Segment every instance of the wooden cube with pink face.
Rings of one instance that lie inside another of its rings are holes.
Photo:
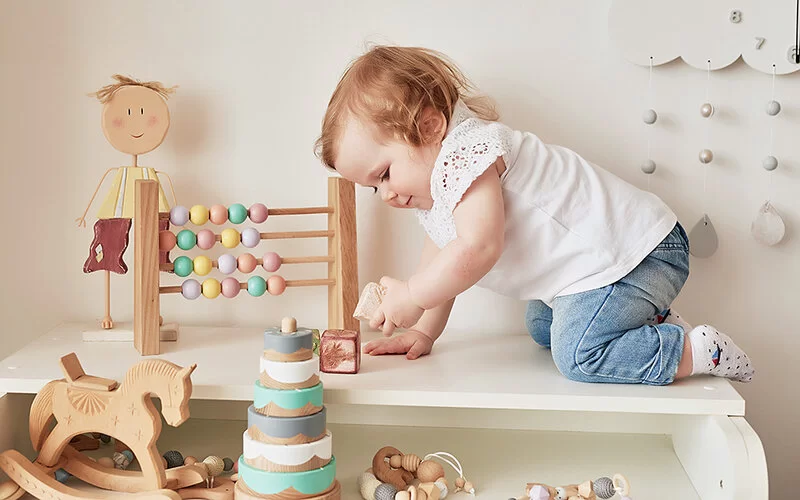
[[[351,330],[333,329],[329,329],[324,331],[320,339],[320,369],[322,372],[333,373],[356,374],[360,370],[361,358],[360,332]]]

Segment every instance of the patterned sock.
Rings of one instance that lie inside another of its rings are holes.
[[[692,350],[693,360],[692,375],[699,374],[707,374],[729,378],[741,382],[750,382],[755,374],[752,364],[748,356],[733,342],[731,338],[708,325],[700,325],[689,331],[688,335]]]

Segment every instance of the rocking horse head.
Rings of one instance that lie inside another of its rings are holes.
[[[127,373],[121,390],[126,393],[140,394],[144,396],[154,395],[161,400],[161,412],[165,420],[169,425],[177,427],[189,418],[188,402],[192,391],[191,373],[196,369],[196,364],[183,368],[170,362],[159,359],[143,361],[132,367]]]

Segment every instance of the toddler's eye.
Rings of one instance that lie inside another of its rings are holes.
[[[381,176],[381,181],[389,179],[390,173],[390,167],[387,167],[387,168]]]

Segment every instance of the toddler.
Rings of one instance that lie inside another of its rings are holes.
[[[669,309],[689,275],[688,239],[674,212],[656,196],[633,186],[568,149],[543,143],[534,133],[513,130],[501,123],[489,99],[477,95],[457,67],[440,53],[424,48],[377,46],[352,62],[339,82],[329,102],[315,150],[326,166],[353,182],[373,188],[389,206],[414,210],[427,235],[418,271],[405,282],[387,277],[380,279],[386,290],[381,307],[369,323],[389,336],[397,326],[406,332],[366,344],[365,354],[405,354],[410,360],[429,353],[444,329],[456,296],[474,285],[527,301],[526,325],[535,342],[550,349],[560,373],[575,381],[664,385],[693,374],[710,374],[748,383],[755,372],[747,355],[726,335],[708,325],[692,327]]]

